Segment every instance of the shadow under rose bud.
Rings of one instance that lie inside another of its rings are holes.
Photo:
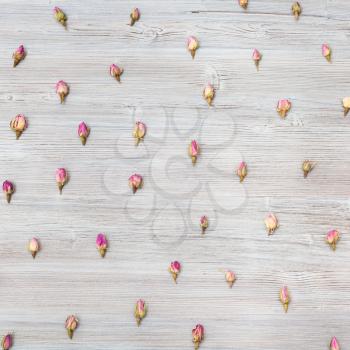
[[[69,315],[71,316],[68,316],[65,323],[65,327],[67,331],[68,336],[71,340],[73,337],[74,332],[78,326],[79,321],[78,320],[74,315]]]
[[[281,288],[280,293],[280,300],[282,304],[285,311],[286,312],[288,311],[288,307],[290,302],[290,298],[288,288],[289,287],[285,286]]]
[[[188,149],[188,153],[191,158],[193,166],[194,165],[195,165],[198,156],[200,152],[200,148],[197,142],[198,141],[192,140],[190,144]]]
[[[147,313],[147,307],[145,301],[141,299],[139,299],[136,303],[134,314],[136,321],[138,326],[140,326],[142,320],[146,317]]]
[[[8,350],[12,347],[13,343],[13,335],[9,333],[8,333],[4,335],[2,339],[1,344],[3,350]]]
[[[195,350],[199,349],[199,347],[204,338],[204,328],[201,324],[197,324],[193,330],[192,328],[192,341],[194,344],[194,348]]]
[[[16,133],[16,139],[19,139],[24,130],[27,128],[28,124],[26,117],[22,114],[18,114],[15,118],[11,120],[10,124],[10,128]]]
[[[23,45],[21,45],[14,51],[13,56],[13,67],[15,67],[25,58],[26,54],[25,49]]]
[[[105,234],[101,233],[99,233],[96,238],[96,245],[99,252],[102,258],[104,258],[106,251],[107,251],[108,243],[107,239]]]
[[[140,18],[140,10],[138,8],[134,8],[130,14],[130,26],[133,26]]]
[[[56,93],[59,95],[61,104],[63,104],[66,98],[66,97],[69,93],[69,87],[65,81],[61,80],[56,83]]]
[[[137,123],[136,121],[133,131],[133,136],[135,139],[135,144],[137,147],[140,141],[143,141],[147,129],[145,124],[143,122],[139,121]]]
[[[202,216],[200,219],[200,225],[202,233],[203,234],[204,234],[209,225],[209,222],[207,216]]]
[[[66,14],[58,7],[56,7],[53,9],[53,13],[56,20],[65,27],[65,30],[67,27],[67,18]]]
[[[168,269],[172,276],[175,283],[177,283],[177,278],[181,270],[181,264],[177,261],[172,261]]]
[[[62,194],[62,192],[63,188],[68,181],[68,176],[67,171],[63,168],[58,168],[56,171],[56,180],[59,190],[60,194]]]
[[[85,146],[87,139],[90,133],[90,129],[86,124],[85,122],[81,122],[78,127],[78,136],[79,136],[83,146]]]
[[[34,257],[35,259],[37,253],[39,252],[40,248],[40,244],[38,239],[34,237],[29,241],[28,248],[28,249],[31,254],[34,260]]]
[[[135,194],[138,189],[142,187],[143,183],[143,179],[141,175],[137,174],[133,174],[133,175],[129,177],[129,186],[132,190],[134,194]]]
[[[8,180],[5,180],[3,183],[3,191],[5,195],[8,204],[9,203],[11,202],[12,195],[14,192],[15,191],[14,186],[12,182]]]
[[[329,349],[332,350],[340,350],[340,346],[338,341],[336,337],[332,337],[332,340],[331,338]]]

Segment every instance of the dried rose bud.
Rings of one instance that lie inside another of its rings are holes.
[[[254,48],[252,58],[256,66],[257,70],[259,70],[259,64],[262,57],[262,56],[258,50]]]
[[[331,49],[328,44],[323,44],[322,47],[322,54],[326,59],[329,62],[331,62]]]
[[[177,261],[172,261],[168,269],[170,273],[171,273],[173,278],[176,284],[177,282],[177,278],[181,270],[181,264]]]
[[[306,178],[308,175],[313,169],[315,165],[316,164],[308,160],[305,160],[302,165],[302,169],[304,174],[304,178]]]
[[[212,102],[215,96],[215,90],[212,84],[207,84],[203,91],[203,96],[204,98],[207,102],[210,107],[212,104]]]
[[[123,69],[119,67],[119,66],[115,64],[111,64],[110,67],[110,75],[115,78],[118,82],[120,82],[120,78],[123,73]]]
[[[202,232],[202,234],[204,234],[209,225],[208,218],[206,216],[202,216],[200,219],[200,225]]]
[[[244,179],[247,175],[247,164],[245,162],[241,162],[238,167],[236,171],[237,176],[240,178],[240,182],[243,182]]]
[[[67,17],[65,13],[58,7],[55,7],[53,11],[55,19],[60,23],[66,28],[67,24]]]
[[[286,313],[288,310],[288,305],[290,301],[289,293],[288,288],[289,287],[285,286],[281,288],[280,293],[280,300],[282,304],[285,311]]]
[[[302,11],[301,4],[300,6],[299,2],[294,2],[292,5],[291,9],[292,13],[294,16],[296,20],[298,20],[300,15]]]
[[[29,242],[28,247],[28,249],[31,254],[33,258],[34,259],[37,253],[40,249],[40,244],[38,239],[33,237]]]
[[[248,0],[238,0],[239,4],[243,9],[247,9],[248,4]]]
[[[136,304],[135,308],[134,315],[136,319],[137,325],[139,326],[143,318],[146,316],[147,312],[147,307],[145,301],[141,299],[139,299]]]
[[[200,152],[200,148],[198,144],[195,140],[192,140],[189,146],[188,150],[189,156],[190,156],[192,160],[192,163],[194,166],[195,162],[196,164],[197,158]]]
[[[14,192],[14,187],[13,183],[7,180],[3,182],[3,191],[6,197],[7,203],[10,203],[12,195]]]
[[[65,81],[61,80],[56,83],[56,93],[59,95],[61,104],[64,102],[66,97],[69,93],[69,87]]]
[[[108,244],[108,242],[105,234],[101,233],[99,233],[96,238],[96,245],[99,252],[102,258],[103,257],[104,257],[107,250]]]
[[[90,128],[87,126],[85,122],[81,122],[78,127],[78,136],[79,136],[83,146],[84,145],[85,145],[90,132]]]
[[[12,334],[8,333],[9,334],[4,335],[2,339],[1,344],[3,350],[8,350],[12,347],[13,343],[13,338]]]
[[[330,245],[333,250],[337,249],[336,248],[336,245],[338,241],[340,238],[340,234],[338,230],[332,230],[328,232],[326,238],[327,243]]]
[[[191,53],[192,59],[194,59],[196,52],[196,51],[199,47],[199,42],[196,37],[192,36],[189,36],[187,39],[187,48],[190,53]]]
[[[344,110],[344,116],[348,116],[347,115],[350,109],[350,97],[346,97],[344,98],[343,98],[342,102]]]
[[[277,110],[277,111],[281,118],[285,118],[286,117],[288,113],[291,108],[291,102],[287,99],[282,99],[278,101]]]
[[[133,26],[137,20],[138,21],[140,18],[140,12],[138,8],[134,8],[130,14],[130,26]]]
[[[339,342],[338,341],[336,337],[332,337],[329,348],[331,349],[329,350],[340,350]]]
[[[278,221],[276,217],[273,213],[270,213],[265,219],[265,225],[268,232],[268,235],[271,235],[278,227],[279,226]]]
[[[58,168],[56,171],[56,180],[59,190],[60,194],[62,194],[62,190],[64,186],[67,182],[68,180],[68,176],[67,171],[63,168]]]
[[[11,120],[10,124],[10,128],[16,133],[16,139],[20,139],[19,138],[24,130],[26,129],[28,125],[27,120],[23,114],[18,114],[15,118]]]
[[[133,131],[133,137],[135,138],[135,142],[136,146],[138,145],[140,141],[143,141],[143,139],[146,133],[146,125],[142,122],[138,121],[137,123],[136,121]]]
[[[129,185],[131,188],[134,194],[135,194],[138,189],[142,187],[143,183],[143,179],[141,175],[137,174],[133,174],[133,175],[129,177]]]
[[[229,270],[225,272],[225,278],[227,282],[228,283],[230,288],[232,288],[234,281],[235,283],[236,278],[234,272],[233,272]]]
[[[197,324],[193,330],[192,328],[192,342],[193,340],[195,350],[199,349],[200,343],[203,341],[204,337],[204,328],[201,324]]]
[[[78,326],[79,321],[78,320],[75,315],[72,315],[68,316],[65,323],[65,327],[67,330],[68,335],[71,340],[73,337],[74,332]]]
[[[23,45],[21,45],[14,51],[13,56],[14,63],[13,61],[13,67],[16,67],[25,57],[26,53]]]

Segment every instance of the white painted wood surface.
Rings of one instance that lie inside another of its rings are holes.
[[[337,336],[343,350],[350,349],[350,246],[349,233],[350,149],[350,121],[342,116],[341,98],[350,94],[349,0],[302,0],[303,14],[297,23],[290,14],[291,0],[251,0],[247,11],[242,10],[234,0],[99,0],[43,1],[1,0],[0,23],[0,180],[14,180],[17,189],[11,204],[1,201],[0,332],[14,331],[14,349],[124,349],[192,349],[191,330],[197,322],[205,325],[206,337],[201,349],[289,350],[300,349],[315,350],[326,349],[332,336]],[[23,113],[29,118],[29,126],[18,142],[7,124],[17,113]],[[138,148],[134,147],[131,132],[136,118],[148,124],[148,136]],[[143,297],[149,305],[149,314],[138,329],[133,316],[134,302]],[[265,215],[271,210],[279,217],[280,227],[274,236],[267,237],[263,223]],[[54,178],[55,169],[62,166],[68,169],[71,178],[60,197]],[[73,312],[80,318],[80,325],[72,341],[67,338],[64,326],[65,317]],[[199,141],[203,152],[194,168],[187,156],[187,145],[194,137]],[[69,83],[71,92],[64,105],[60,105],[53,86],[61,78]],[[126,180],[134,171],[144,175],[144,188],[133,197]],[[218,88],[213,108],[208,108],[201,96],[203,86],[210,81]],[[280,98],[290,98],[294,106],[285,121],[280,119],[274,109]],[[95,249],[95,236],[105,231],[111,244],[104,260]],[[331,251],[324,241],[325,234],[332,228],[338,228],[342,235],[336,252]],[[185,47],[186,36],[195,34],[202,44],[193,62]],[[90,125],[91,133],[86,146],[82,147],[75,130],[82,119]],[[292,300],[286,315],[278,299],[279,287],[289,285]],[[26,250],[27,242],[33,235],[41,240],[42,250],[34,261]],[[57,4],[68,14],[68,31],[53,20],[52,9]],[[241,159],[248,163],[249,174],[242,186],[232,173]],[[16,69],[12,68],[12,53],[22,42],[27,49],[27,57]],[[184,265],[176,286],[167,270],[168,264],[176,258]],[[119,63],[125,70],[120,85],[107,74],[110,63]],[[300,167],[304,159],[316,161],[317,165],[307,180],[303,179]],[[229,290],[222,274],[228,267],[237,273],[237,282]],[[133,27],[128,26],[130,10],[135,6],[141,9],[141,20]],[[321,45],[327,41],[333,50],[333,61],[330,65],[321,55]],[[209,215],[210,227],[202,238],[197,222],[202,214]],[[264,55],[258,73],[250,56],[255,46]]]

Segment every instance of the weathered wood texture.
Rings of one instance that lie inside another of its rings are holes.
[[[16,349],[96,349],[111,350],[192,349],[191,330],[196,323],[203,323],[207,332],[201,349],[289,350],[300,349],[314,350],[327,349],[331,336],[337,336],[344,350],[350,349],[350,242],[349,238],[350,144],[350,120],[342,116],[341,98],[350,94],[349,0],[302,0],[303,14],[297,23],[290,14],[291,0],[250,0],[248,11],[243,11],[234,0],[99,0],[42,1],[1,0],[0,23],[0,180],[14,180],[17,190],[10,205],[1,200],[0,332],[14,331]],[[8,122],[18,113],[23,113],[29,118],[29,127],[17,142]],[[134,302],[141,297],[149,303],[149,314],[140,328],[136,327],[133,315]],[[148,124],[148,136],[138,148],[134,147],[131,132],[136,118]],[[274,236],[267,237],[263,223],[264,216],[271,210],[280,218],[280,227]],[[55,169],[62,166],[68,168],[71,178],[60,197],[54,178]],[[66,335],[63,320],[72,312],[80,318],[80,326],[71,342]],[[100,258],[94,245],[97,232],[106,232],[111,245],[104,260]],[[209,109],[201,97],[202,88],[209,80],[218,88],[214,105]],[[70,84],[71,92],[64,105],[60,105],[53,86],[61,78]],[[194,168],[187,155],[187,145],[194,137],[199,141],[203,152]],[[290,98],[294,106],[285,120],[280,120],[274,108],[279,98]],[[127,183],[128,177],[135,171],[144,176],[144,188],[133,197]],[[333,227],[343,233],[336,252],[331,251],[324,241],[325,235]],[[191,34],[196,35],[202,44],[193,62],[185,47],[185,38]],[[288,314],[284,313],[278,299],[279,287],[289,285],[292,300]],[[92,127],[86,147],[81,146],[75,130],[82,119]],[[28,56],[16,69],[12,68],[12,52],[22,42],[27,48]],[[34,261],[26,250],[27,240],[33,236],[41,238],[42,250]],[[69,17],[67,32],[52,18],[52,7],[61,6]],[[175,259],[183,263],[183,271],[176,286],[167,271],[168,264]],[[241,185],[232,173],[242,158],[249,164],[249,175]],[[109,76],[108,67],[113,61],[125,68],[120,86]],[[307,180],[303,179],[300,167],[304,159],[316,161],[317,165]],[[229,290],[222,273],[228,267],[237,273],[237,283]],[[141,9],[142,19],[133,27],[128,26],[129,13],[134,5]],[[320,54],[323,41],[333,48],[333,61],[330,65]],[[203,238],[197,222],[202,214],[209,215],[210,227]],[[250,56],[255,46],[264,54],[258,73]]]

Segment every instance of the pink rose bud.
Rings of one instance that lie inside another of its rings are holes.
[[[340,350],[339,342],[338,341],[336,337],[332,337],[330,344],[330,350]]]
[[[265,218],[265,225],[268,232],[268,235],[271,235],[278,227],[278,221],[275,215],[271,213]]]
[[[285,118],[286,117],[288,113],[291,108],[291,102],[287,99],[282,99],[278,101],[277,110],[277,111],[281,118]]]
[[[147,307],[144,300],[140,299],[139,299],[136,304],[135,308],[134,315],[136,319],[137,325],[139,326],[143,318],[146,316],[147,312]]]
[[[188,153],[192,160],[192,164],[194,165],[196,163],[197,159],[198,156],[200,152],[200,148],[198,144],[195,140],[192,140],[189,146]]]
[[[143,183],[143,179],[141,175],[137,174],[133,174],[133,175],[129,177],[129,185],[131,188],[134,194],[135,194],[138,189],[142,187]]]
[[[60,80],[60,81],[56,83],[56,93],[59,95],[61,104],[64,102],[66,97],[69,93],[69,88],[67,84],[67,83],[62,80]]]
[[[130,26],[133,26],[137,20],[138,21],[140,18],[140,10],[138,8],[134,8],[130,14]]]
[[[56,180],[60,193],[61,194],[62,194],[62,190],[64,186],[67,182],[68,180],[68,176],[67,171],[63,168],[58,168],[56,171]]]
[[[6,197],[7,203],[10,203],[12,195],[14,192],[14,187],[13,183],[7,180],[3,182],[3,191]]]
[[[235,283],[236,278],[234,272],[233,272],[229,270],[225,272],[225,278],[227,282],[228,283],[230,288],[232,288],[234,281]]]
[[[304,174],[304,178],[306,178],[308,175],[313,169],[315,165],[316,164],[308,160],[305,160],[302,165],[302,169]]]
[[[26,119],[24,115],[22,114],[18,114],[15,118],[11,120],[10,124],[10,128],[16,133],[16,139],[20,139],[19,138],[24,130],[27,128],[28,124]]]
[[[280,293],[280,300],[282,304],[285,311],[286,313],[288,310],[288,305],[290,301],[289,292],[287,286],[285,286],[281,288]]]
[[[99,233],[96,238],[96,245],[99,252],[102,258],[103,257],[104,257],[108,246],[108,242],[105,234],[101,233]]]
[[[53,11],[55,19],[60,23],[66,28],[67,24],[67,17],[65,13],[58,7],[55,7]]]
[[[239,2],[239,4],[242,8],[247,9],[248,4],[248,0],[238,0]]]
[[[201,324],[197,324],[193,330],[192,328],[192,342],[193,340],[195,350],[198,350],[201,342],[203,341],[204,337],[204,328]]]
[[[210,107],[212,104],[212,102],[215,96],[215,90],[212,84],[207,84],[203,91],[203,96],[204,98],[207,102]]]
[[[81,122],[78,127],[78,136],[79,136],[83,146],[84,145],[85,145],[90,132],[90,128],[87,126],[85,122]]]
[[[181,270],[181,264],[177,261],[172,261],[168,269],[170,273],[171,273],[173,278],[176,284],[177,282],[177,278]]]
[[[200,225],[202,232],[202,234],[204,234],[209,225],[208,218],[206,216],[202,216],[200,219]]]
[[[111,64],[110,69],[110,75],[115,78],[119,83],[120,81],[120,77],[123,73],[123,69],[118,66],[115,64]]]
[[[136,121],[133,132],[133,137],[135,138],[135,142],[136,146],[138,145],[141,140],[142,142],[146,133],[146,125],[142,122],[138,121],[137,123]]]
[[[338,230],[332,230],[327,233],[326,240],[327,242],[334,251],[336,249],[336,245],[338,241],[340,238],[340,234]]]
[[[73,337],[74,332],[78,326],[78,319],[73,315],[69,315],[71,316],[68,316],[65,323],[65,327],[67,330],[68,335],[71,340]]]
[[[292,13],[294,16],[296,20],[298,20],[300,15],[302,11],[301,4],[300,6],[299,2],[294,2],[292,5],[291,9]]]
[[[37,238],[33,238],[29,241],[28,248],[29,252],[30,252],[33,258],[33,260],[36,256],[36,255],[40,249],[40,244],[38,239]]]
[[[259,63],[262,57],[262,56],[258,50],[254,48],[252,58],[256,66],[257,70],[259,70]]]
[[[342,102],[344,110],[344,116],[348,116],[347,115],[350,109],[350,97],[346,97],[344,98],[343,98]]]
[[[245,162],[241,162],[238,167],[236,173],[239,178],[240,178],[240,182],[243,182],[244,179],[247,175],[247,164]]]
[[[23,45],[21,45],[14,51],[13,56],[13,67],[16,67],[25,57],[26,53]]]
[[[12,347],[13,343],[13,338],[12,334],[8,333],[9,334],[4,335],[2,339],[1,344],[3,350],[8,350]]]
[[[326,58],[328,62],[331,62],[331,50],[328,44],[323,44],[322,47],[322,55]]]
[[[187,48],[190,53],[191,53],[192,59],[194,59],[196,52],[196,51],[199,47],[199,42],[196,37],[192,36],[189,36],[187,39]]]

